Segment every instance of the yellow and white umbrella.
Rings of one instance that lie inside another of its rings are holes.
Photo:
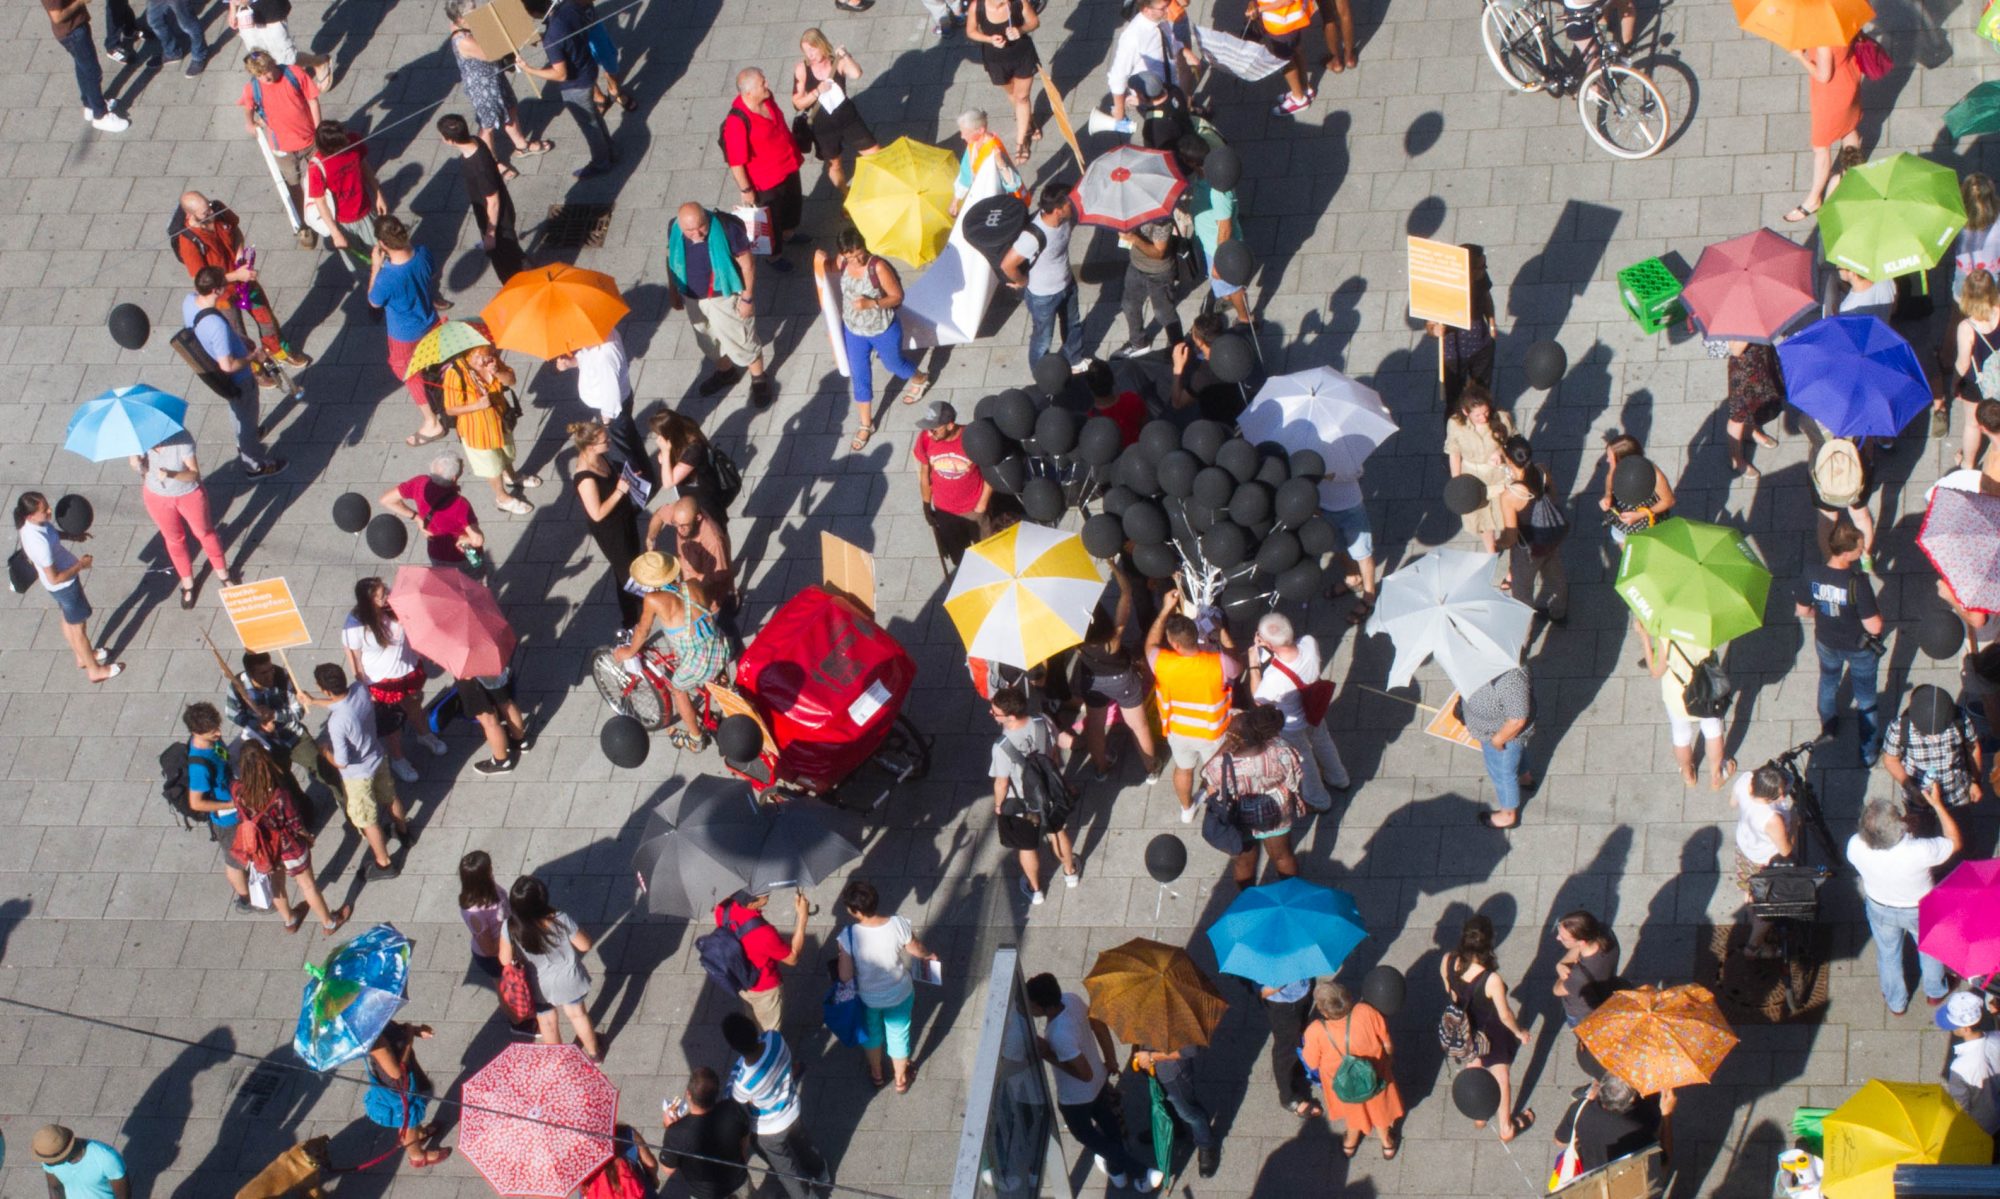
[[[967,646],[969,655],[1027,669],[1080,642],[1107,581],[1097,561],[1086,552],[1078,535],[1023,522],[968,548],[944,604]]]

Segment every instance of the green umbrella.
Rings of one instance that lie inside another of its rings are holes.
[[[1982,134],[2000,133],[2000,81],[1989,81],[1978,85],[1946,112],[1944,121],[1948,131],[1955,139]]]
[[[1627,536],[1615,587],[1648,633],[1703,650],[1711,650],[1760,626],[1772,576],[1743,536],[1734,529],[1678,517]]]
[[[1819,227],[1825,259],[1874,281],[1925,271],[1936,264],[1966,222],[1955,171],[1904,152],[1845,172],[1819,212]]]
[[[1170,1179],[1174,1176],[1172,1161],[1175,1141],[1174,1120],[1162,1085],[1155,1076],[1148,1074],[1152,1142],[1154,1151],[1155,1168]],[[1170,1183],[1162,1192],[1172,1189]]]

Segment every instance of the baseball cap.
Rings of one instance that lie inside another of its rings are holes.
[[[75,1141],[74,1133],[68,1127],[56,1124],[42,1126],[35,1134],[31,1143],[31,1152],[42,1164],[53,1164],[61,1162],[69,1156]]]
[[[1959,991],[1949,997],[1935,1015],[1935,1020],[1939,1028],[1948,1031],[1970,1027],[1978,1023],[1986,1014],[1986,1004],[1979,994],[1969,991]]]
[[[920,429],[928,430],[957,423],[958,417],[954,406],[947,401],[937,400],[929,404],[923,414],[916,422],[916,426]]]

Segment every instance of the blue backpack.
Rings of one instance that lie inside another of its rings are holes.
[[[754,915],[740,924],[725,924],[694,940],[694,946],[702,968],[712,982],[733,997],[747,991],[758,981],[760,972],[750,961],[740,939],[744,933],[769,925],[760,915]]]

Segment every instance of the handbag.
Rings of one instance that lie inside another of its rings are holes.
[[[1362,1103],[1382,1092],[1387,1085],[1373,1062],[1350,1052],[1352,1014],[1350,1010],[1344,1033],[1341,1062],[1336,1068],[1328,1088],[1336,1099],[1349,1103]],[[1322,1034],[1330,1041],[1330,1036],[1321,1024]]]
[[[272,910],[274,897],[269,874],[252,866],[247,875],[247,889],[249,902],[256,909],[265,911]]]
[[[1270,657],[1270,663],[1291,681],[1300,694],[1304,719],[1308,725],[1316,727],[1322,724],[1335,694],[1335,685],[1331,680],[1320,678],[1309,684],[1303,682],[1298,674],[1274,654]]]
[[[795,147],[801,155],[812,153],[815,149],[816,143],[811,127],[811,111],[797,112],[790,125],[790,136]]]
[[[1232,757],[1225,755],[1223,759],[1223,787],[1218,791],[1211,791],[1203,797],[1204,811],[1202,825],[1202,837],[1211,847],[1231,855],[1242,853],[1248,846],[1248,841],[1236,815],[1237,798]]]
[[[519,961],[515,960],[504,965],[498,983],[499,1002],[514,1023],[520,1023],[534,1017],[535,1013],[532,989],[525,969]]]
[[[826,962],[831,983],[822,1003],[823,1022],[836,1039],[849,1046],[862,1047],[866,1041],[866,1008],[858,997],[857,981],[839,979],[838,954]],[[851,934],[844,930],[837,941],[853,957]]]
[[[1554,1193],[1583,1173],[1580,1158],[1576,1148],[1577,1137],[1581,1122],[1583,1107],[1591,1101],[1587,1098],[1580,1102],[1572,1116],[1572,1134],[1564,1148],[1559,1152],[1548,1182],[1548,1191]]]
[[[1866,33],[1857,33],[1851,44],[1851,53],[1857,68],[1865,80],[1875,81],[1886,77],[1895,67],[1894,60],[1880,44]]]

